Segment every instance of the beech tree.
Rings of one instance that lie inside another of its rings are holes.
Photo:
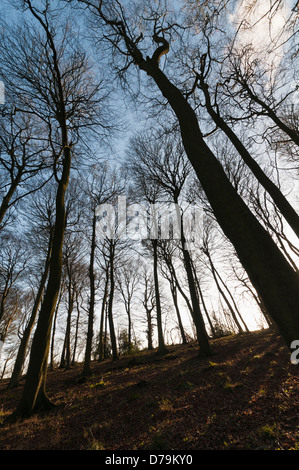
[[[37,288],[32,287],[33,304],[31,306],[31,312],[21,335],[21,340],[9,384],[9,388],[13,388],[17,386],[21,377],[30,338],[37,317],[48,276],[49,271],[53,237],[53,215],[54,209],[53,204],[54,200],[51,196],[50,190],[46,186],[44,192],[38,192],[32,200],[30,210],[27,206],[27,214],[30,218],[31,225],[28,238],[34,254],[34,249],[40,258],[33,268],[37,270],[40,276],[38,280]],[[44,263],[40,269],[41,260]]]
[[[54,21],[49,2],[45,2],[41,9],[36,8],[30,0],[24,0],[21,5],[31,17],[34,24],[27,25],[23,28],[15,26],[14,34],[9,38],[17,43],[19,52],[10,65],[10,77],[15,79],[14,88],[28,114],[38,115],[47,126],[48,137],[53,157],[52,161],[56,186],[55,217],[52,248],[48,281],[35,332],[32,343],[29,363],[22,397],[12,419],[32,414],[37,409],[53,405],[46,394],[46,376],[48,356],[50,344],[52,322],[59,293],[62,269],[62,253],[66,219],[65,200],[72,164],[72,148],[79,139],[80,133],[86,132],[86,123],[89,122],[89,130],[92,124],[99,127],[101,88],[100,80],[95,86],[86,54],[75,40],[69,25],[60,23],[60,29]],[[18,40],[22,35],[23,41]]]
[[[90,225],[90,230],[85,230],[85,236],[87,237],[90,248],[89,273],[90,289],[89,304],[88,327],[85,354],[82,376],[85,377],[91,374],[91,360],[92,346],[96,299],[98,284],[97,278],[99,275],[96,269],[97,253],[99,250],[99,245],[102,241],[98,240],[97,227],[97,222],[99,217],[98,210],[101,204],[106,204],[113,201],[121,192],[124,184],[123,179],[124,175],[112,170],[107,161],[102,163],[94,164],[90,167],[91,173],[90,177],[83,186],[83,192],[86,199],[83,204],[87,212],[87,224]],[[108,273],[110,265],[108,261],[107,265],[106,278],[102,303],[102,308],[100,324],[99,358],[102,358],[103,348],[102,349],[104,312],[108,289]]]
[[[158,239],[158,216],[157,203],[159,203],[159,198],[161,194],[161,187],[157,181],[149,178],[149,174],[144,165],[138,165],[138,158],[136,159],[136,155],[133,151],[129,163],[129,170],[134,183],[133,192],[135,200],[146,205],[142,214],[139,214],[140,219],[144,224],[144,233],[145,239],[142,239],[143,246],[148,249],[152,256],[154,285],[155,287],[156,305],[158,344],[158,354],[164,354],[167,352],[164,339],[162,316],[163,315],[161,301],[159,274]]]
[[[139,264],[138,258],[136,259],[132,259],[124,260],[123,266],[117,270],[116,275],[116,287],[120,294],[122,301],[124,305],[128,320],[127,337],[128,344],[127,345],[127,352],[130,354],[134,346],[132,333],[133,331],[132,308],[134,305],[134,296],[138,287],[140,279],[140,273],[136,267],[136,263]]]
[[[150,77],[171,108],[178,122],[185,151],[198,177],[216,218],[224,233],[231,242],[252,283],[263,300],[269,314],[277,326],[288,347],[299,335],[299,284],[298,275],[289,264],[267,232],[254,215],[229,181],[222,166],[205,140],[198,115],[189,103],[187,94],[166,75],[161,66],[162,58],[171,54],[170,37],[174,38],[177,27],[166,10],[155,11],[151,10],[142,17],[135,11],[129,13],[127,6],[118,1],[111,2],[82,0],[78,3],[85,5],[96,20],[101,39],[108,40],[113,50],[113,58],[120,61],[123,72],[133,65]],[[142,24],[144,29],[141,35],[135,21],[136,17]]]
[[[148,183],[156,184],[160,189],[160,200],[166,203],[165,214],[168,219],[171,216],[170,205],[173,204],[175,209],[173,227],[173,232],[175,232],[176,225],[178,225],[181,249],[187,276],[192,308],[191,312],[197,332],[197,338],[200,348],[200,354],[204,356],[210,354],[210,350],[207,333],[205,327],[193,274],[191,256],[186,244],[186,231],[184,225],[184,216],[183,209],[185,184],[192,170],[190,163],[187,159],[183,148],[180,142],[174,136],[167,138],[160,137],[157,142],[154,133],[147,138],[145,136],[137,138],[132,144],[132,148],[131,153],[134,152],[134,162],[131,162],[131,166],[139,167],[139,172],[143,171],[144,175]],[[175,238],[179,235],[172,233]]]
[[[145,310],[146,316],[146,328],[147,346],[149,351],[153,350],[153,338],[154,330],[153,311],[155,310],[156,304],[155,287],[152,272],[151,270],[150,273],[147,265],[143,265],[142,268],[141,281],[142,291],[141,298],[141,302]]]
[[[17,104],[15,101],[13,106],[7,103],[5,107],[1,107],[0,140],[0,230],[4,225],[10,210],[15,207],[18,202],[23,199],[31,193],[36,191],[44,185],[52,176],[52,171],[45,171],[49,164],[48,155],[48,143],[39,139],[36,135],[43,132],[42,125],[30,115],[17,108]],[[2,51],[0,58],[4,63],[4,47],[12,47],[4,41]]]

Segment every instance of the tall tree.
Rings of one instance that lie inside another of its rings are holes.
[[[49,2],[44,2],[41,9],[36,8],[30,0],[24,0],[22,4],[35,23],[23,28],[15,26],[11,31],[10,42],[18,45],[18,52],[10,65],[10,78],[15,80],[14,89],[29,114],[34,114],[42,118],[47,126],[49,139],[53,155],[53,166],[56,185],[55,217],[52,249],[48,281],[35,332],[32,343],[29,363],[23,393],[19,404],[12,418],[30,415],[39,408],[53,405],[46,394],[46,374],[53,316],[59,293],[62,269],[62,253],[66,220],[65,201],[72,163],[72,147],[79,138],[81,130],[86,132],[86,122],[99,123],[99,109],[100,85],[94,85],[93,78],[85,53],[78,45],[68,23],[60,21],[60,28],[54,21]],[[18,40],[22,35],[23,41]]]
[[[22,200],[31,193],[36,191],[44,185],[52,176],[52,171],[45,171],[49,165],[49,153],[48,149],[49,143],[37,137],[37,135],[42,135],[44,131],[44,125],[36,118],[17,108],[17,98],[14,94],[13,97],[6,96],[7,104],[1,108],[0,141],[0,228],[4,226],[9,212],[20,200]],[[2,60],[5,69],[5,52],[0,58],[0,65]],[[7,46],[5,39],[3,47]],[[6,94],[9,94],[9,87]],[[8,104],[12,101],[13,105]]]
[[[130,354],[134,345],[132,337],[133,328],[132,311],[134,295],[137,289],[140,279],[140,273],[138,272],[138,268],[136,268],[136,263],[139,264],[139,259],[127,259],[121,268],[117,270],[116,275],[116,286],[121,296],[122,301],[124,305],[128,320],[127,338],[128,340],[128,353]]]
[[[0,323],[0,340],[3,344],[7,335],[9,327],[15,317],[19,312],[19,304],[21,296],[21,286],[20,282],[24,276],[28,262],[27,248],[23,240],[21,240],[9,232],[3,232],[0,238]]]
[[[158,234],[159,228],[158,217],[159,217],[157,204],[161,193],[161,188],[157,181],[149,179],[149,175],[144,165],[136,165],[136,155],[133,154],[129,162],[129,170],[134,182],[134,187],[132,192],[138,200],[146,205],[139,215],[140,219],[140,224],[144,224],[144,233],[140,233],[141,240],[144,245],[152,253],[153,269],[153,276],[155,289],[156,301],[157,328],[158,338],[158,354],[165,354],[167,351],[164,340],[164,336],[162,318],[162,310],[160,288],[158,262]]]
[[[86,4],[105,32],[104,36],[122,61],[122,70],[126,71],[132,63],[151,78],[161,92],[177,118],[185,151],[200,181],[219,224],[227,237],[233,245],[240,260],[247,272],[253,285],[259,293],[269,313],[277,325],[288,347],[299,335],[299,282],[297,274],[285,259],[272,239],[253,214],[227,178],[222,166],[205,141],[196,113],[188,101],[188,97],[168,78],[160,66],[162,58],[170,52],[170,43],[168,39],[170,33],[175,31],[177,23],[166,17],[168,12],[158,11],[152,12],[145,17],[143,23],[145,29],[142,35],[133,26],[136,10],[130,21],[123,5],[117,0],[113,3],[81,0],[80,3]],[[157,46],[153,53],[144,52],[152,48],[152,43]],[[150,37],[149,25],[154,27]],[[138,28],[143,19],[139,16]]]
[[[31,245],[36,249],[37,243],[40,243],[38,254],[42,259],[44,263],[42,267],[38,286],[34,293],[34,301],[32,307],[30,316],[23,331],[17,355],[9,384],[9,388],[13,388],[17,386],[19,382],[24,364],[29,341],[39,310],[49,271],[53,237],[53,200],[49,195],[49,191],[47,188],[47,193],[42,195],[38,192],[37,196],[33,201],[32,207],[28,214],[30,218],[34,219],[34,224],[31,228],[29,235],[31,239]]]
[[[84,205],[89,215],[88,220],[91,227],[91,232],[86,234],[90,248],[89,272],[90,290],[89,306],[88,327],[85,354],[82,376],[85,377],[91,374],[91,359],[93,334],[97,286],[96,279],[96,264],[98,244],[102,242],[98,239],[97,232],[98,210],[101,204],[106,204],[113,200],[117,195],[121,193],[123,186],[123,176],[121,172],[112,171],[107,161],[96,165],[92,165],[91,170],[91,176],[87,182],[83,191],[86,198]],[[102,305],[102,309],[100,335],[100,349],[99,354],[102,359],[102,353],[103,325],[105,301],[107,294],[109,276],[106,275],[106,281],[104,291],[104,297]]]
[[[253,158],[248,150],[241,140],[221,115],[220,108],[215,96],[212,105],[211,93],[207,78],[210,72],[211,64],[207,64],[208,56],[210,60],[210,53],[208,50],[208,54],[201,55],[201,63],[200,70],[198,73],[198,86],[203,92],[205,100],[205,106],[214,123],[222,130],[231,141],[239,153],[241,157],[253,173],[259,182],[265,189],[271,197],[296,235],[299,236],[299,216],[296,211],[284,195],[278,186],[264,171],[254,158]],[[296,131],[291,132],[296,136]],[[279,122],[278,125],[282,122],[277,118]],[[250,88],[247,84],[246,88]],[[299,142],[299,134],[297,138]]]
[[[192,267],[192,263],[190,254],[186,244],[183,209],[185,184],[191,172],[192,168],[185,155],[185,153],[180,141],[173,135],[166,138],[160,137],[157,141],[154,133],[149,137],[141,136],[132,142],[133,158],[131,162],[131,167],[138,167],[140,173],[142,168],[149,185],[151,181],[160,188],[160,198],[166,203],[165,212],[165,218],[168,220],[171,214],[171,204],[174,205],[173,223],[172,232],[167,236],[177,238],[179,233],[182,255],[183,253],[184,264],[187,276],[192,307],[192,314],[197,333],[197,338],[200,348],[200,354],[204,356],[210,354],[210,348],[197,293]]]

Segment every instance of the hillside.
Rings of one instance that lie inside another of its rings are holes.
[[[79,379],[81,370],[80,364],[68,371],[60,370],[49,372],[47,389],[50,397],[58,406],[52,411],[14,424],[5,424],[4,420],[15,408],[20,395],[23,382],[19,388],[11,391],[7,390],[7,381],[0,382],[0,450],[129,450],[146,449],[157,450],[246,449],[250,450],[263,449],[299,450],[299,424],[298,420],[299,404],[299,367],[290,363],[290,355],[278,335],[266,330],[212,340],[213,356],[207,359],[198,358],[197,344],[171,346],[166,356],[160,357],[154,353],[145,352],[133,357],[122,358],[115,362],[93,363],[94,375],[81,384]]]

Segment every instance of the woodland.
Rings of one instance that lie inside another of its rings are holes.
[[[298,25],[299,3],[294,0],[12,0],[0,2],[0,436],[0,449],[235,449],[265,449],[298,450],[299,290],[298,261],[299,250],[298,175],[299,118],[298,109]]]

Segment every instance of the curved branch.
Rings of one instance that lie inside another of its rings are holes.
[[[162,44],[161,46],[157,48],[153,55],[151,60],[154,64],[158,65],[161,58],[161,57],[169,52],[169,42],[163,37],[155,33],[153,36],[153,39],[156,44]]]

